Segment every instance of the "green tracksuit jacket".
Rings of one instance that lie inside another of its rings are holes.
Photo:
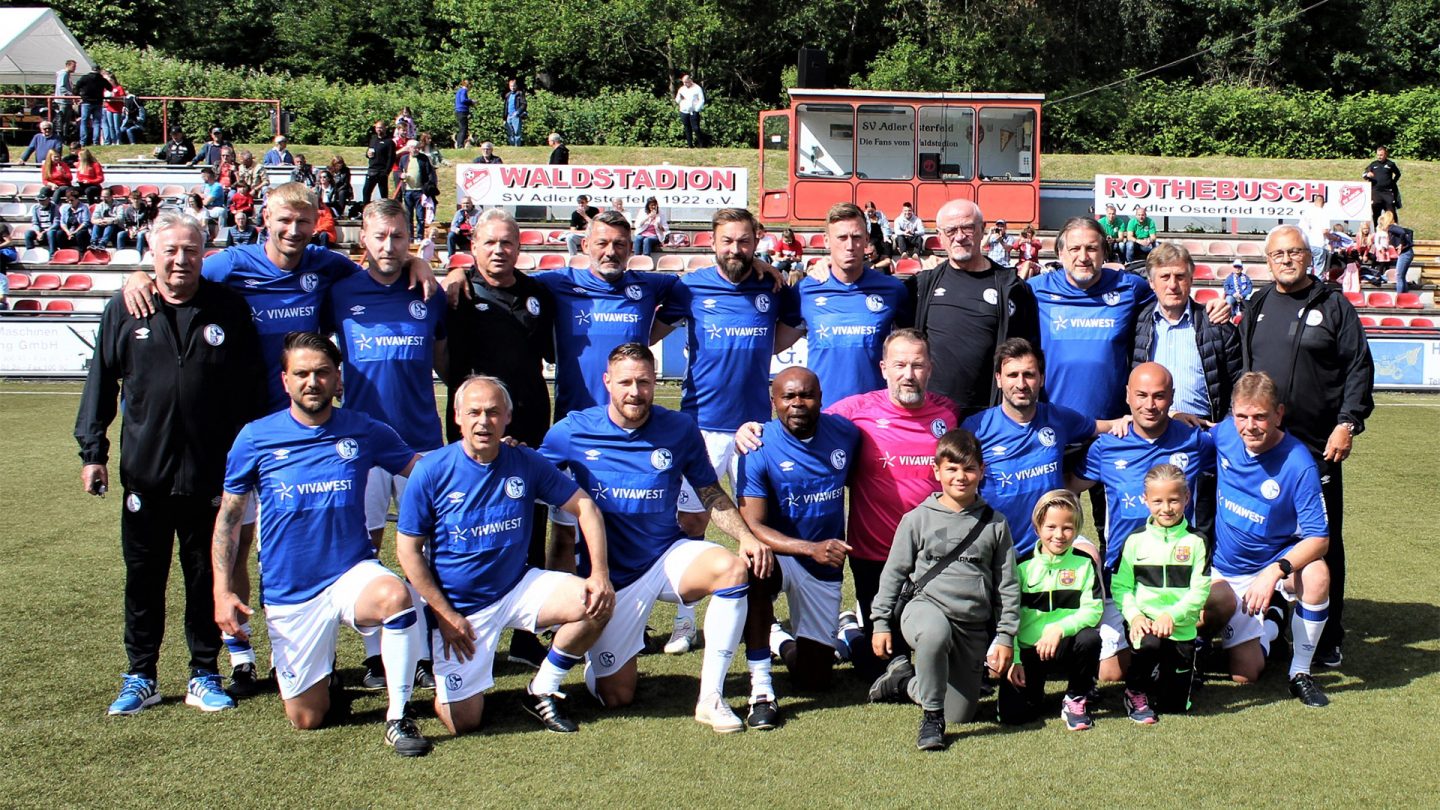
[[[1173,640],[1178,641],[1193,641],[1201,611],[1209,595],[1210,581],[1207,571],[1207,551],[1205,538],[1192,533],[1184,520],[1170,529],[1159,526],[1151,519],[1144,530],[1135,533],[1126,540],[1120,565],[1111,582],[1112,595],[1126,621],[1131,622],[1143,616],[1153,619],[1167,613],[1174,621]]]
[[[1017,571],[1021,587],[1021,603],[1020,626],[1016,641],[1021,649],[1032,648],[1051,624],[1058,624],[1064,637],[1071,637],[1085,628],[1095,626],[1100,622],[1103,611],[1102,585],[1093,559],[1070,548],[1058,556],[1047,553],[1038,544],[1032,556],[1019,564]]]

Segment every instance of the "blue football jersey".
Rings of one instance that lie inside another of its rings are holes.
[[[1110,419],[1125,414],[1124,391],[1128,378],[1137,312],[1155,298],[1145,281],[1136,275],[1102,267],[1100,279],[1087,290],[1076,288],[1064,272],[1045,273],[1028,280],[1038,305],[1042,348],[1046,357],[1046,389],[1050,401],[1076,411],[1092,419]]]
[[[807,367],[819,377],[825,401],[837,402],[846,397],[883,388],[885,384],[880,369],[884,341],[903,309],[910,305],[903,282],[867,267],[855,284],[845,284],[832,275],[821,283],[806,276],[797,287],[801,317],[807,328]]]
[[[1144,499],[1144,478],[1152,467],[1162,464],[1173,464],[1184,471],[1191,498],[1185,515],[1193,527],[1195,498],[1201,473],[1215,470],[1214,441],[1205,430],[1191,427],[1177,420],[1171,420],[1165,432],[1152,442],[1131,431],[1123,438],[1103,433],[1089,448],[1082,474],[1085,479],[1104,483],[1106,499],[1105,566],[1111,572],[1118,568],[1126,539],[1133,534],[1143,530],[1150,515]]]
[[[506,595],[525,575],[536,500],[556,507],[567,502],[577,490],[576,484],[531,448],[502,446],[495,460],[485,465],[466,455],[462,444],[457,442],[423,458],[414,468],[401,500],[397,531],[413,536],[430,538],[430,563],[443,593],[455,609],[465,616],[487,607]]]
[[[1211,430],[1219,462],[1213,569],[1225,575],[1249,575],[1276,561],[1300,539],[1329,536],[1328,522],[1318,471],[1314,460],[1304,445],[1287,433],[1278,445],[1255,457],[1249,453],[1234,426],[1233,419],[1226,418]]]
[[[734,285],[714,265],[683,275],[658,315],[666,324],[686,320],[688,364],[682,388],[681,411],[691,415],[703,430],[733,432],[746,422],[767,420],[770,413],[768,385],[777,319],[793,326],[800,322],[792,288],[775,289],[771,279],[753,276]]]
[[[758,450],[739,457],[736,490],[739,497],[762,498],[766,500],[766,523],[780,533],[793,538],[815,542],[830,539],[843,539],[846,519],[844,490],[859,441],[859,429],[846,418],[822,413],[815,435],[808,441],[797,440],[777,418],[766,424],[764,430],[766,441]],[[819,564],[807,555],[796,560],[818,579],[839,582],[843,577],[842,567]]]
[[[428,453],[444,444],[435,398],[433,377],[435,341],[444,338],[445,293],[438,291],[426,302],[421,289],[410,289],[408,274],[388,286],[377,281],[367,272],[361,272],[332,284],[328,295],[329,322],[339,330],[341,351],[344,357],[344,407],[357,409],[393,427],[413,449]]]
[[[369,470],[376,465],[396,474],[404,470],[415,454],[392,429],[359,411],[335,408],[327,422],[314,428],[297,422],[287,409],[247,424],[239,433],[227,459],[225,491],[234,494],[254,492],[259,501],[259,559],[266,604],[293,605],[312,599],[358,562],[375,557],[364,516],[364,489]]]
[[[985,468],[980,493],[984,500],[1006,517],[1014,540],[1017,557],[1030,553],[1038,539],[1031,517],[1034,506],[1044,493],[1064,486],[1063,456],[1067,445],[1089,439],[1095,432],[1094,420],[1065,407],[1043,402],[1037,404],[1034,418],[1027,424],[1017,423],[1004,413],[1002,406],[991,407],[966,419],[961,426],[974,433],[981,446]]]
[[[617,589],[634,582],[682,536],[677,520],[677,504],[682,478],[698,489],[719,483],[698,428],[689,416],[655,405],[647,422],[631,432],[619,427],[609,417],[608,406],[598,406],[569,414],[550,429],[539,452],[554,465],[570,472],[578,485],[588,493],[604,513],[611,580]],[[583,576],[589,573],[588,549],[578,543],[581,556],[579,570]]]
[[[330,250],[313,246],[307,247],[298,267],[292,271],[283,270],[268,259],[262,244],[233,246],[203,259],[202,277],[224,284],[243,295],[252,309],[267,374],[270,407],[275,410],[289,408],[290,400],[280,380],[281,360],[285,335],[292,331],[319,332],[321,308],[330,285],[343,278],[361,272],[361,268],[345,256]]]
[[[566,268],[537,274],[533,278],[546,286],[555,301],[556,382],[555,411],[557,420],[569,412],[609,403],[603,380],[609,354],[615,347],[627,342],[637,342],[648,345],[656,310],[667,298],[678,280],[675,275],[626,271],[618,283],[612,284],[587,269]]]

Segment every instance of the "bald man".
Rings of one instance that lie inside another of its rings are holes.
[[[951,200],[936,213],[937,230],[946,259],[905,281],[914,294],[915,328],[929,336],[934,369],[928,390],[948,397],[958,404],[964,417],[999,403],[992,362],[997,346],[1006,339],[1018,337],[1040,346],[1036,301],[1030,289],[1014,269],[996,264],[980,248],[986,219],[980,209],[969,200]]]
[[[758,729],[773,728],[778,722],[778,708],[770,672],[771,652],[785,663],[796,686],[809,690],[828,686],[835,657],[836,617],[840,610],[843,564],[851,547],[845,542],[844,488],[859,440],[859,429],[844,417],[822,413],[821,383],[813,371],[797,367],[783,370],[771,384],[771,402],[777,417],[765,427],[766,444],[739,459],[736,488],[741,513],[753,534],[774,552],[778,565],[767,579],[752,578],[745,635],[752,690],[747,726]],[[773,601],[784,592],[790,607],[790,633],[772,633]]]
[[[1104,538],[1101,549],[1089,549],[1101,553],[1107,588],[1109,577],[1117,570],[1126,538],[1144,529],[1150,514],[1144,502],[1144,478],[1149,470],[1159,464],[1173,464],[1184,472],[1192,499],[1185,516],[1194,524],[1195,510],[1194,493],[1198,492],[1201,473],[1213,473],[1215,466],[1214,442],[1203,428],[1170,417],[1174,396],[1173,376],[1160,363],[1146,362],[1133,368],[1126,385],[1126,401],[1132,417],[1131,431],[1123,437],[1103,433],[1090,447],[1075,487],[1080,492],[1099,482],[1105,486],[1106,506]],[[1107,597],[1101,628],[1102,647],[1101,680],[1117,681],[1123,678],[1129,657],[1123,620],[1113,601]],[[1234,597],[1222,583],[1217,583],[1201,615],[1201,633],[1211,635],[1226,624],[1234,610]]]

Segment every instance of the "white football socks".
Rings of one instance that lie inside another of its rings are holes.
[[[1288,675],[1291,679],[1298,673],[1309,673],[1316,648],[1328,618],[1328,610],[1329,602],[1328,597],[1325,601],[1313,604],[1302,601],[1297,604],[1291,620],[1291,629],[1293,641],[1293,653]]]
[[[723,695],[725,675],[728,671],[743,632],[748,608],[747,597],[748,585],[743,584],[714,592],[704,623],[705,648],[703,653],[699,695],[703,697],[713,693]]]

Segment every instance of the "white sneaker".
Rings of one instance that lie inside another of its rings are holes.
[[[693,620],[688,618],[676,619],[671,636],[664,646],[664,653],[672,655],[679,655],[687,653],[694,648],[697,637],[697,632]]]
[[[744,722],[739,718],[725,701],[721,694],[713,693],[701,698],[696,707],[695,718],[697,722],[711,726],[714,731],[723,734],[744,731]]]

